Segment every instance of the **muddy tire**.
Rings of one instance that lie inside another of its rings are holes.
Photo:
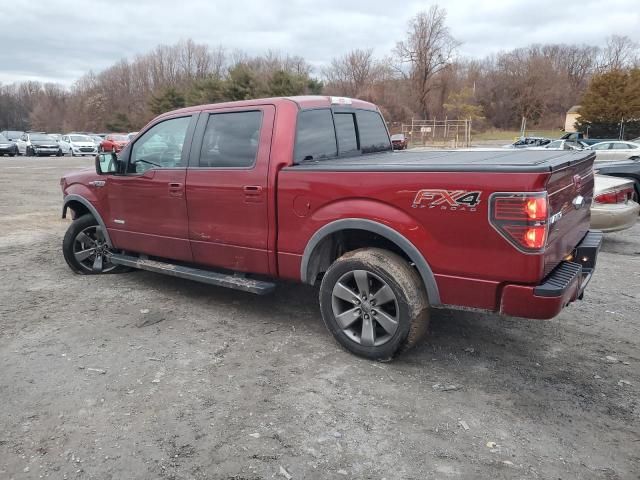
[[[359,356],[380,361],[387,361],[418,343],[427,332],[429,319],[428,299],[421,277],[403,258],[392,252],[375,248],[365,248],[346,253],[330,266],[322,280],[319,297],[322,316],[326,326],[338,342],[347,350]]]
[[[86,275],[108,273],[120,273],[129,271],[128,268],[118,265],[114,265],[109,262],[109,256],[110,250],[107,245],[101,227],[93,216],[89,214],[85,214],[72,222],[64,236],[62,248],[65,261],[74,272]]]

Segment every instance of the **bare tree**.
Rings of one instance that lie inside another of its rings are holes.
[[[385,68],[383,64],[375,59],[373,55],[373,49],[356,49],[349,52],[343,56],[332,60],[329,66],[322,70],[322,74],[326,81],[329,89],[334,91],[339,94],[351,97],[360,97],[367,94],[367,90],[374,84],[384,78],[385,74]]]
[[[398,70],[410,81],[421,113],[425,118],[429,118],[429,96],[434,87],[433,80],[434,76],[451,64],[457,49],[460,43],[453,38],[446,24],[446,10],[435,5],[425,12],[420,12],[410,20],[406,40],[398,42],[394,51],[400,63]]]
[[[638,64],[640,60],[640,45],[627,36],[613,35],[607,39],[606,44],[602,51],[600,61],[600,71],[622,70]]]

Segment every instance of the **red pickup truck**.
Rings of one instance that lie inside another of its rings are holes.
[[[60,179],[64,195],[63,218],[69,209],[74,219],[63,240],[63,254],[70,268],[80,274],[110,273],[136,268],[262,294],[272,291],[275,278],[320,284],[319,297],[323,320],[338,342],[356,355],[385,360],[416,343],[427,330],[430,307],[459,307],[537,319],[554,318],[567,304],[581,297],[594,269],[603,234],[589,230],[593,183],[593,152],[523,151],[425,151],[393,152],[388,130],[377,106],[363,101],[333,97],[311,96],[243,101],[186,108],[161,115],[148,124],[120,154],[98,154],[94,170],[71,173]]]

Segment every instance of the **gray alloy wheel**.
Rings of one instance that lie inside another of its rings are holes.
[[[372,272],[365,270],[355,270],[345,273],[335,284],[332,293],[332,308],[335,319],[345,335],[355,342],[366,347],[379,346],[388,342],[397,331],[399,324],[399,316],[398,301],[391,287],[379,276]]]
[[[107,273],[115,269],[117,266],[112,264],[109,259],[110,250],[106,243],[105,238],[99,225],[91,225],[80,231],[73,240],[73,254],[75,259],[80,266],[88,272],[95,273]]]

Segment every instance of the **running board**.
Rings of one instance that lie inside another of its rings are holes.
[[[275,288],[275,283],[242,277],[237,275],[221,273],[152,260],[121,254],[112,253],[110,256],[111,263],[124,266],[191,280],[212,285],[235,289],[260,295],[264,295],[272,292]]]

